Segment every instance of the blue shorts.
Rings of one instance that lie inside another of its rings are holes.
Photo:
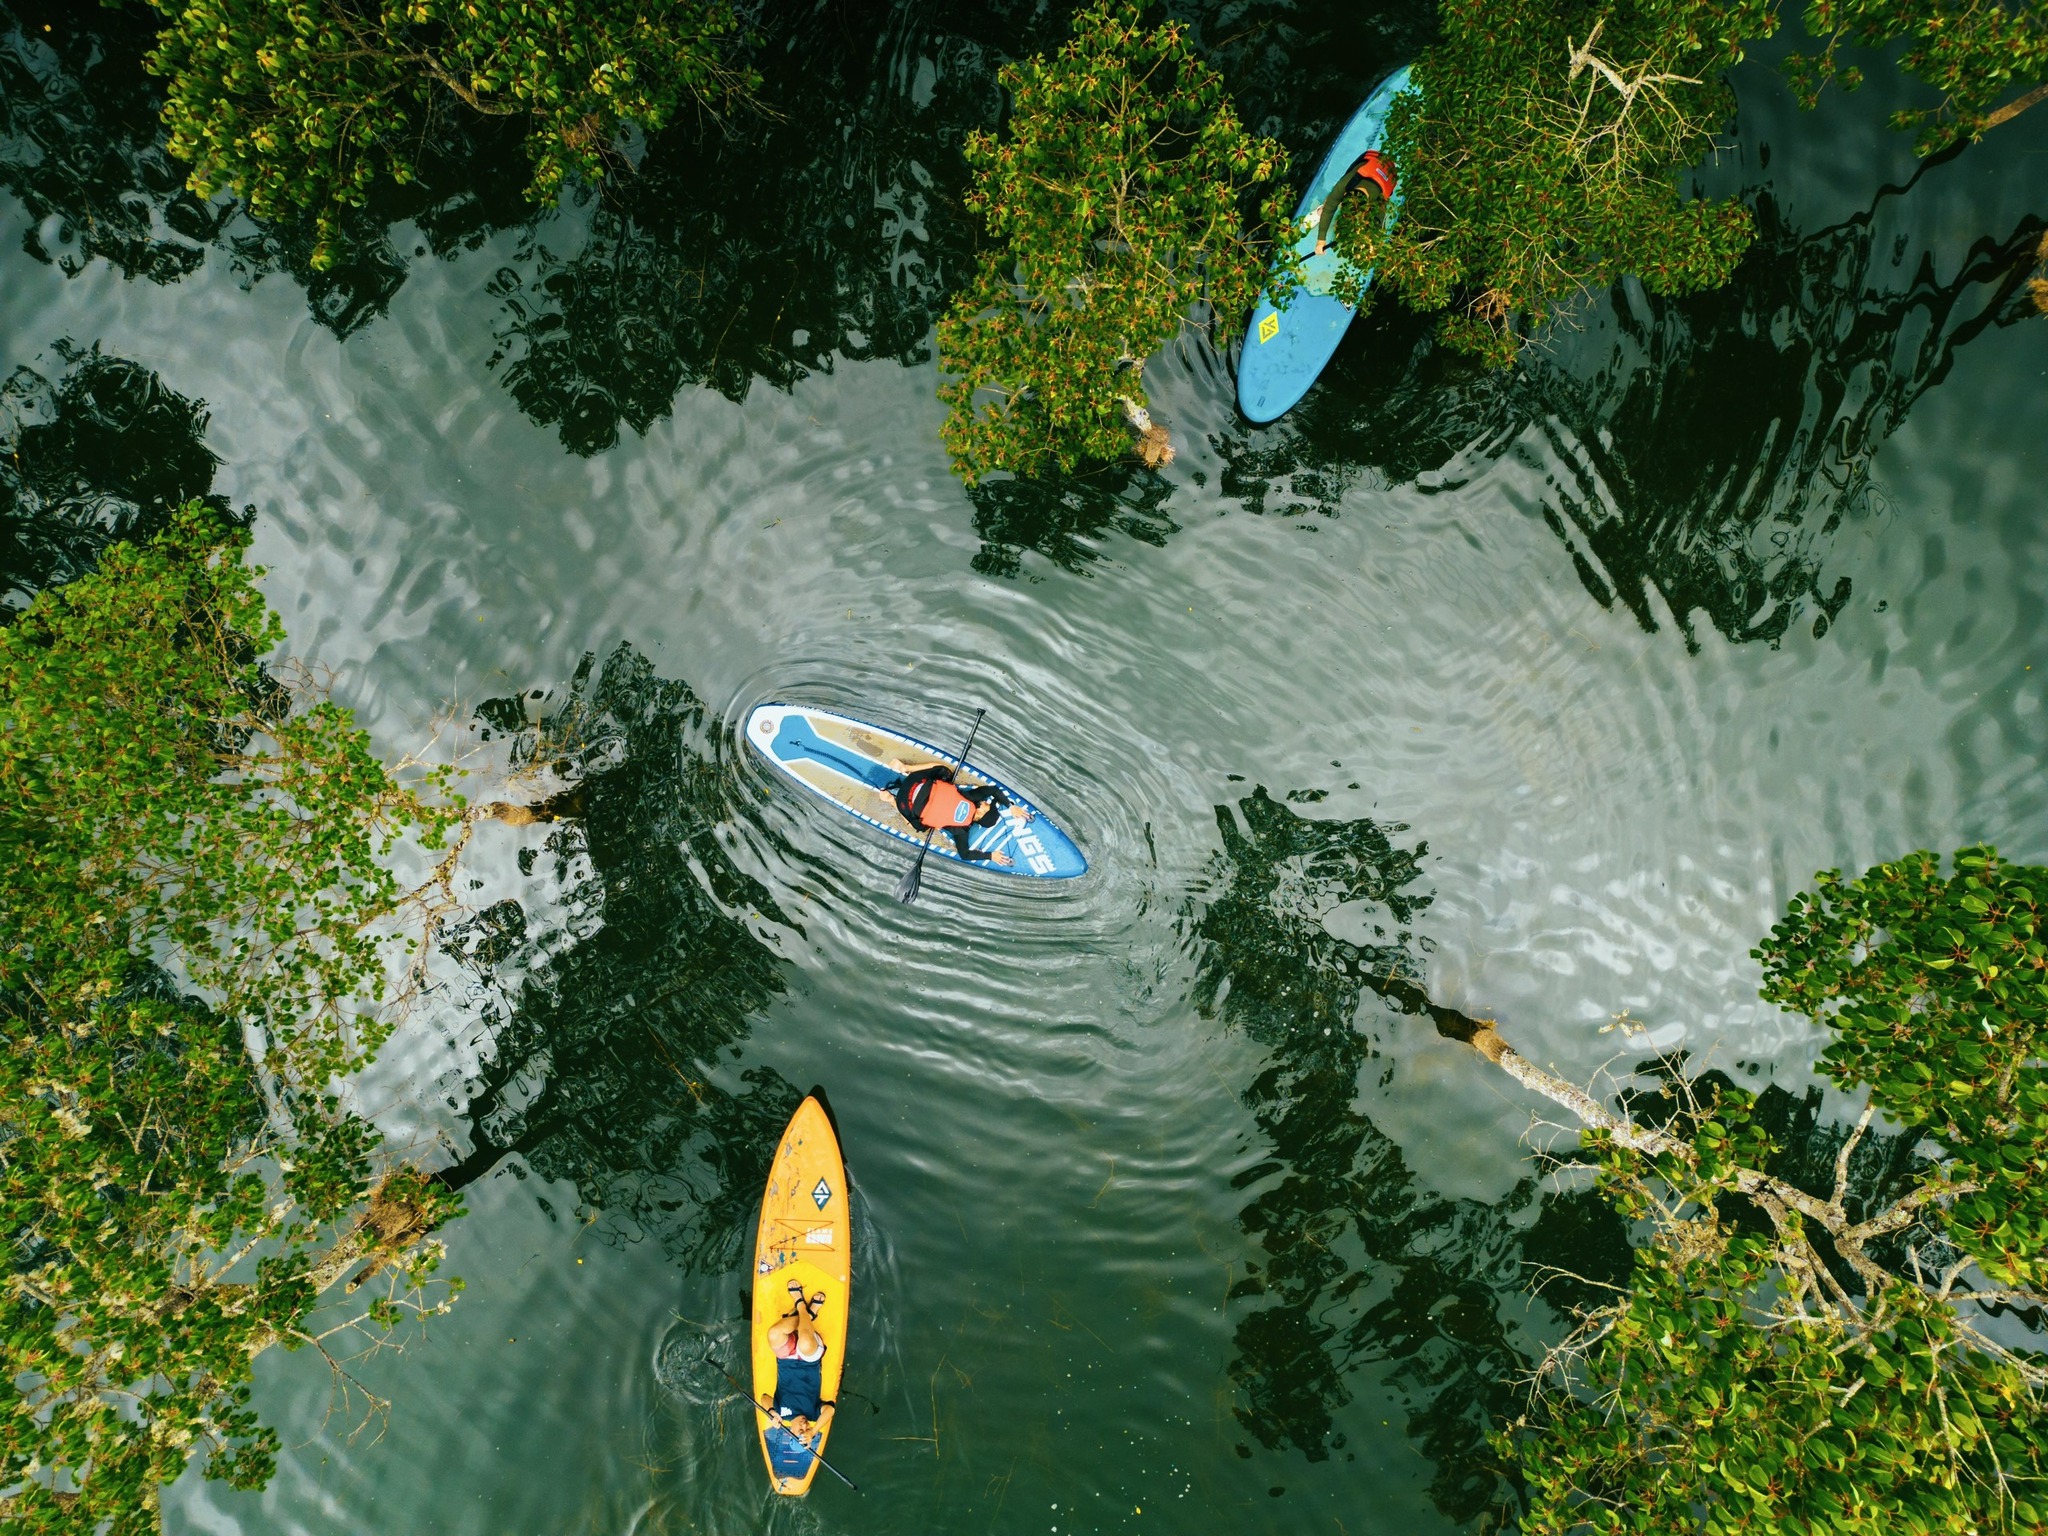
[[[817,1360],[809,1361],[783,1357],[777,1358],[777,1382],[773,1402],[778,1414],[816,1420],[822,1412],[822,1369],[824,1358],[822,1351]]]

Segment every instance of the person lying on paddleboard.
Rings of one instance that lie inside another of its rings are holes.
[[[809,1449],[836,1413],[836,1403],[822,1399],[823,1363],[827,1346],[816,1326],[818,1308],[827,1300],[822,1291],[806,1298],[802,1286],[791,1282],[792,1309],[770,1328],[768,1338],[778,1364],[775,1392],[761,1394],[761,1405],[774,1420],[766,1429],[771,1449],[798,1463],[790,1475],[799,1475],[808,1464]]]
[[[1396,177],[1392,161],[1376,150],[1367,150],[1319,208],[1314,253],[1319,256],[1324,254],[1340,208],[1351,218],[1371,220],[1379,215],[1395,191]]]
[[[978,825],[993,825],[1005,812],[1020,822],[1029,818],[1030,810],[1012,803],[999,787],[993,785],[957,787],[951,765],[934,763],[912,768],[908,763],[892,759],[890,765],[900,776],[881,788],[892,797],[899,812],[918,830],[948,833],[961,860],[972,862],[991,861],[1006,868],[1014,862],[1007,853],[976,850],[970,847],[971,828]]]

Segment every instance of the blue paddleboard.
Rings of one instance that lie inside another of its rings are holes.
[[[1334,249],[1313,255],[1318,211],[1365,151],[1383,147],[1388,115],[1398,94],[1412,89],[1409,66],[1402,66],[1381,83],[1341,132],[1314,176],[1295,216],[1296,250],[1303,258],[1303,287],[1295,292],[1284,311],[1275,307],[1269,294],[1262,293],[1250,320],[1238,367],[1238,396],[1241,409],[1252,421],[1264,423],[1278,418],[1300,401],[1332,358],[1356,311],[1329,293],[1341,261]],[[1398,178],[1388,211],[1391,216],[1403,198]]]
[[[916,768],[932,763],[953,763],[953,755],[902,733],[828,711],[792,705],[763,704],[749,714],[744,736],[771,765],[810,793],[908,845],[921,842],[924,835],[903,818],[886,788],[899,774],[891,759]],[[974,826],[968,844],[975,850],[1007,855],[1011,864],[961,860],[949,835],[934,834],[930,853],[982,872],[1037,879],[1071,878],[1085,873],[1088,863],[1070,838],[1014,789],[970,762],[955,774],[960,786],[994,785],[1028,815],[1002,814],[993,825]]]

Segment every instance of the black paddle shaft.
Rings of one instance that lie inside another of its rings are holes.
[[[927,827],[914,862],[903,878],[896,893],[899,901],[907,904],[915,901],[920,890],[922,865],[937,829]],[[964,770],[964,763],[986,712],[985,708],[978,709],[966,741],[955,760],[954,767],[955,777]]]
[[[749,1402],[755,1410],[772,1424],[779,1422],[769,1411],[741,1388],[737,1380],[718,1363],[707,1355],[706,1359],[733,1388],[737,1396]],[[831,1463],[824,1458],[814,1445],[804,1447],[816,1461],[856,1493],[860,1491],[857,1485]]]

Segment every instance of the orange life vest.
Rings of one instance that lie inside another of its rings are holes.
[[[1375,149],[1365,152],[1355,167],[1355,172],[1360,178],[1376,184],[1384,196],[1390,199],[1395,191],[1396,176],[1392,162]]]
[[[938,830],[971,824],[980,811],[980,807],[963,795],[953,783],[945,779],[933,778],[922,782],[923,796],[915,802],[917,824],[925,828]]]

